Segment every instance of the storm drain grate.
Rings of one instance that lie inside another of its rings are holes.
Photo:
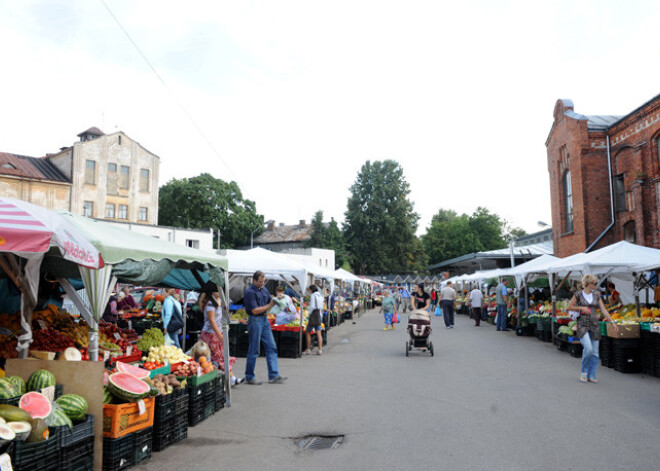
[[[297,440],[297,444],[299,448],[304,449],[320,450],[321,449],[333,449],[338,447],[342,443],[344,436],[342,435],[337,435],[335,436],[308,436]]]

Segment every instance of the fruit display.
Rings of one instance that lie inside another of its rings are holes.
[[[153,347],[158,347],[163,346],[165,342],[163,332],[159,329],[155,328],[151,328],[144,331],[143,335],[137,343],[137,348],[142,351],[147,352]]]
[[[56,379],[52,372],[42,369],[36,371],[29,376],[26,386],[28,391],[39,391],[47,387],[54,386],[56,383]]]
[[[53,407],[51,403],[43,394],[32,391],[21,396],[19,403],[19,407],[30,414],[31,417],[35,419],[47,419],[53,411]]]
[[[150,372],[146,369],[118,361],[116,364],[116,368],[118,372],[129,373],[138,378],[143,380],[150,377]]]
[[[112,395],[126,402],[135,402],[148,396],[150,391],[149,385],[129,373],[114,373],[109,376],[108,384],[107,387]]]
[[[2,328],[4,333],[0,335],[0,357],[5,358],[15,358],[18,356],[16,335],[20,332],[20,313],[14,313],[12,314],[4,313],[0,315],[0,328]]]
[[[178,363],[184,361],[188,361],[189,357],[179,348],[173,345],[168,346],[150,347],[147,357],[143,357],[143,361],[150,362],[160,361],[162,363]]]
[[[198,368],[200,372],[202,369],[201,364],[197,363],[196,361],[192,360],[187,363],[181,364],[171,373],[178,377],[187,377],[196,376],[198,373]]]
[[[71,421],[75,422],[84,420],[88,411],[88,401],[83,397],[76,394],[64,394],[55,401],[58,407]]]
[[[141,367],[149,371],[164,367],[165,366],[163,362],[157,361],[153,362],[145,361],[144,365],[143,363]]]
[[[138,340],[138,334],[132,329],[123,329],[114,324],[113,324],[102,321],[99,324],[99,344],[114,344],[118,346],[122,353],[122,354],[126,352],[128,347]],[[116,349],[108,348],[104,349],[113,351]]]
[[[33,330],[33,341],[30,348],[34,350],[53,352],[61,352],[70,347],[75,347],[74,341],[69,337],[52,328],[48,328],[44,330]]]
[[[230,314],[230,320],[234,322],[237,322],[246,323],[248,319],[248,315],[244,309],[240,309]]]
[[[29,413],[20,408],[16,406],[5,404],[0,404],[0,416],[5,422],[26,421],[31,422],[32,418]]]
[[[201,366],[202,370],[202,374],[206,374],[209,373],[214,370],[214,367],[210,360],[209,362],[205,356],[202,356],[198,358],[199,365]]]

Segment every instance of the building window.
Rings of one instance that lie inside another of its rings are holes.
[[[121,147],[122,142],[121,135],[119,135],[118,138],[118,145],[120,145]]]
[[[106,218],[110,218],[114,219],[115,217],[115,205],[110,203],[108,203],[107,205],[106,203],[105,216]]]
[[[148,192],[149,190],[149,181],[150,171],[147,169],[140,169],[139,191],[144,192]]]
[[[127,166],[123,166],[123,164],[120,168],[119,185],[120,188],[124,189],[128,189],[129,187],[129,167]]]
[[[115,163],[109,163],[108,166],[108,173],[110,174],[115,173],[116,175],[117,169],[117,164]]]
[[[119,214],[118,218],[121,219],[128,219],[128,206],[126,205],[119,205]]]
[[[191,248],[198,249],[199,249],[199,240],[194,240],[186,239],[186,246]]]
[[[95,183],[95,172],[96,162],[92,160],[86,160],[85,173],[85,184],[92,185],[96,184]]]
[[[636,232],[635,221],[628,221],[624,226],[624,240],[631,243],[636,243]]]
[[[117,195],[117,184],[118,180],[117,175],[117,163],[108,163],[107,184],[106,191],[107,189],[107,194],[112,195]]]
[[[614,191],[615,205],[617,212],[623,212],[627,211],[626,196],[624,181],[624,174],[614,176]]]
[[[92,216],[93,218],[93,207],[94,205],[92,201],[84,201],[83,206],[83,216],[91,218]]]
[[[146,207],[140,207],[139,210],[139,220],[142,221],[147,221],[148,219],[148,208]]]
[[[563,183],[564,195],[565,226],[565,232],[568,233],[573,232],[574,225],[573,222],[573,214],[572,191],[572,187],[570,171],[568,169],[564,175]]]

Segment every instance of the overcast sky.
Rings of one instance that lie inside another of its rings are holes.
[[[315,1],[194,1],[82,0],[60,1],[0,0],[0,151],[39,157],[73,143],[78,133],[94,125],[108,133],[121,130],[161,158],[160,183],[205,172],[226,180],[235,180],[265,218],[292,224],[320,210],[342,222],[350,187],[365,160],[395,159],[402,165],[420,221],[420,235],[440,207],[470,213],[478,206],[486,207],[529,232],[538,231],[537,220],[550,221],[549,183],[545,142],[551,127],[554,104],[559,97],[573,99],[576,113],[624,115],[660,93],[660,2],[648,0],[540,1]],[[113,18],[107,6],[158,74],[153,71]]]

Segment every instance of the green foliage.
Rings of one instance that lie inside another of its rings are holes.
[[[344,221],[344,240],[351,258],[351,265],[357,274],[381,273],[412,273],[416,271],[426,271],[424,249],[415,236],[419,215],[413,211],[413,204],[407,199],[410,192],[409,184],[405,180],[402,167],[393,160],[368,162],[363,165],[351,190]]]
[[[427,255],[431,264],[437,263],[474,252],[491,250],[504,247],[506,243],[504,237],[505,221],[501,220],[497,215],[490,213],[488,209],[479,206],[472,215],[463,214],[459,215],[453,210],[440,209],[437,214],[433,216],[431,224],[426,233],[422,238]]]
[[[201,229],[208,228],[213,229],[214,233],[220,232],[221,248],[233,248],[237,246],[249,244],[251,234],[256,228],[255,237],[263,230],[264,219],[262,215],[257,214],[254,201],[243,199],[241,191],[236,182],[227,183],[206,173],[192,178],[173,179],[159,189],[159,224],[185,228]],[[214,243],[217,244],[217,236]]]
[[[313,229],[309,240],[305,241],[305,246],[318,248],[331,249],[335,251],[335,269],[341,268],[346,260],[346,252],[341,231],[333,217],[327,225],[323,223],[323,211],[320,210],[315,213],[311,223]]]

